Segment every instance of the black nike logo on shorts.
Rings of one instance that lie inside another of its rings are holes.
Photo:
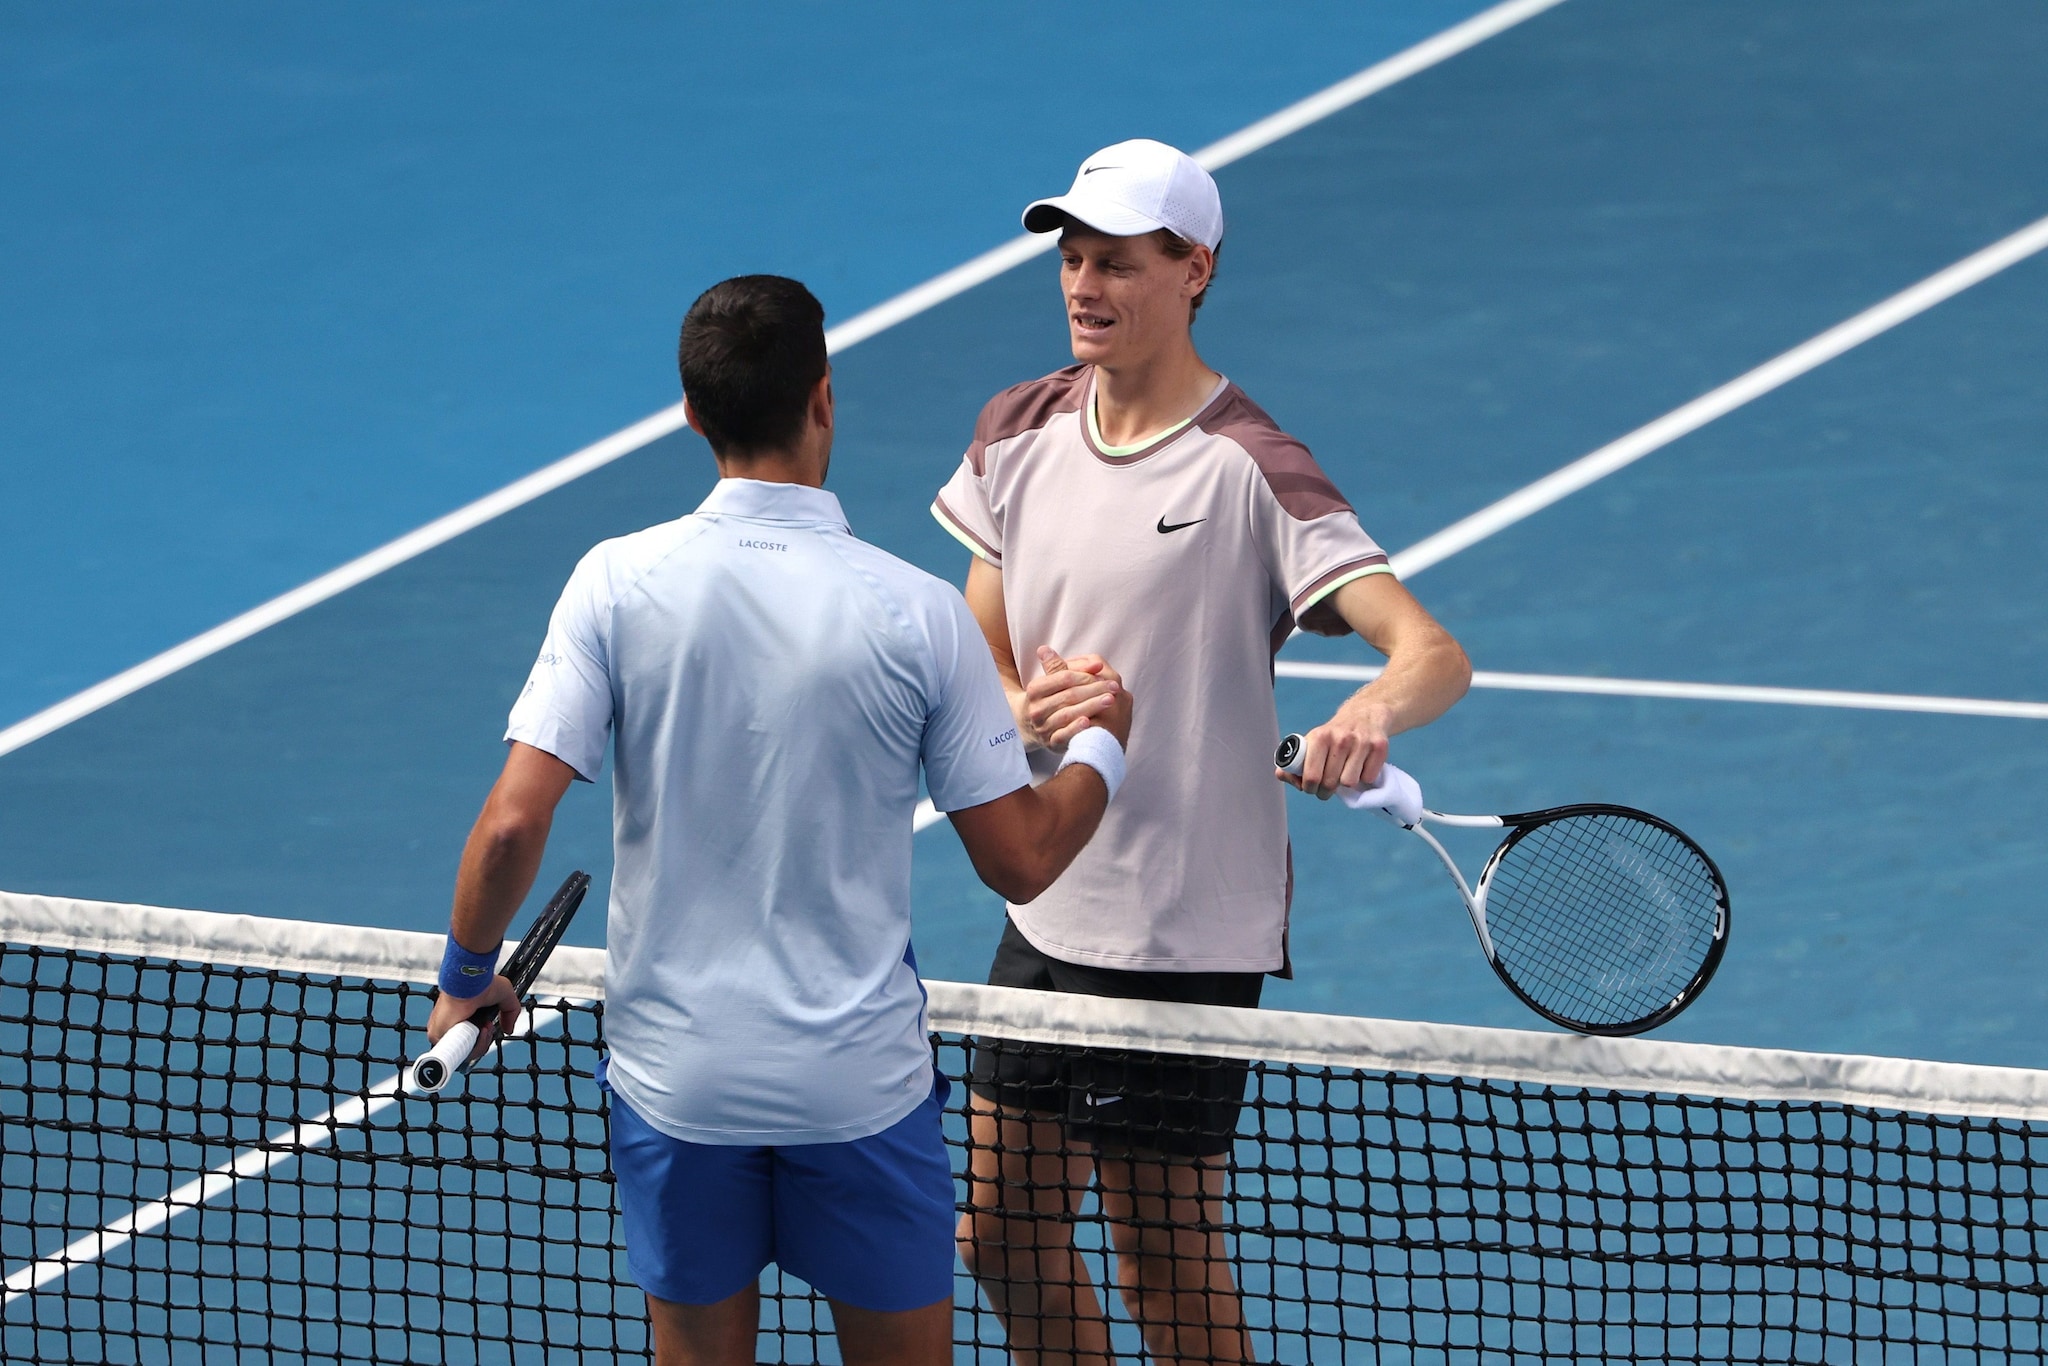
[[[1193,526],[1209,519],[1205,518],[1180,523],[1169,524],[1162,515],[1157,524],[1156,529],[1160,534],[1166,534]]]

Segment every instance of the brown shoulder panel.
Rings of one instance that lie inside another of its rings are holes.
[[[1038,379],[1013,386],[999,393],[985,405],[977,421],[973,441],[966,456],[977,477],[985,474],[985,454],[987,446],[1042,427],[1057,413],[1077,411],[1085,399],[1088,366],[1075,364]]]
[[[1311,520],[1337,512],[1354,510],[1301,442],[1280,429],[1269,415],[1233,384],[1202,423],[1203,430],[1232,439],[1251,456],[1283,510],[1298,520]]]

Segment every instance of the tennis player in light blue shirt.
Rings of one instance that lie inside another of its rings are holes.
[[[837,1143],[880,1133],[912,1111],[934,1086],[921,987],[907,951],[911,845],[907,837],[921,760],[935,806],[949,810],[992,802],[1029,782],[1008,704],[972,649],[981,639],[957,592],[850,535],[836,497],[821,488],[729,477],[690,516],[597,546],[578,566],[557,608],[540,659],[512,713],[507,738],[546,752],[595,779],[616,726],[615,867],[607,932],[609,1084],[656,1131],[716,1145]]]
[[[987,883],[1015,903],[1043,891],[1088,840],[1121,779],[1132,700],[1120,687],[1069,718],[1068,768],[1034,790],[1012,716],[977,623],[956,589],[855,538],[825,482],[835,421],[820,307],[796,281],[753,275],[715,285],[686,316],[679,352],[691,426],[709,440],[723,478],[695,513],[595,547],[574,570],[509,723],[509,758],[464,852],[432,1038],[487,1005],[510,1027],[517,999],[495,967],[496,948],[537,872],[555,806],[572,780],[595,780],[613,752],[615,864],[608,921],[606,1083],[630,1270],[648,1294],[659,1360],[752,1363],[759,1313],[758,1276],[773,1260],[828,1295],[849,1363],[950,1361],[954,1198],[910,929],[911,834],[921,775]]]

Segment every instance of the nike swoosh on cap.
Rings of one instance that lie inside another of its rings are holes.
[[[1162,514],[1155,529],[1161,534],[1166,534],[1198,524],[1209,519],[1206,518],[1196,519],[1187,522],[1168,524]]]
[[[1083,169],[1082,174],[1083,176],[1100,171],[1122,169],[1126,168],[1122,166],[1091,166]]]

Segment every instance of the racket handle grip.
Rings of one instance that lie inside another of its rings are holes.
[[[1419,787],[1411,777],[1391,763],[1385,763],[1374,787],[1362,790],[1341,789],[1339,793],[1345,804],[1359,810],[1370,810],[1404,829],[1414,829],[1425,814]],[[1303,770],[1304,738],[1299,734],[1288,734],[1281,742],[1275,754],[1275,765],[1282,771],[1299,778]]]
[[[481,1031],[474,1022],[464,1021],[453,1026],[431,1050],[414,1061],[410,1071],[414,1091],[431,1094],[441,1091],[462,1065],[466,1063]]]

